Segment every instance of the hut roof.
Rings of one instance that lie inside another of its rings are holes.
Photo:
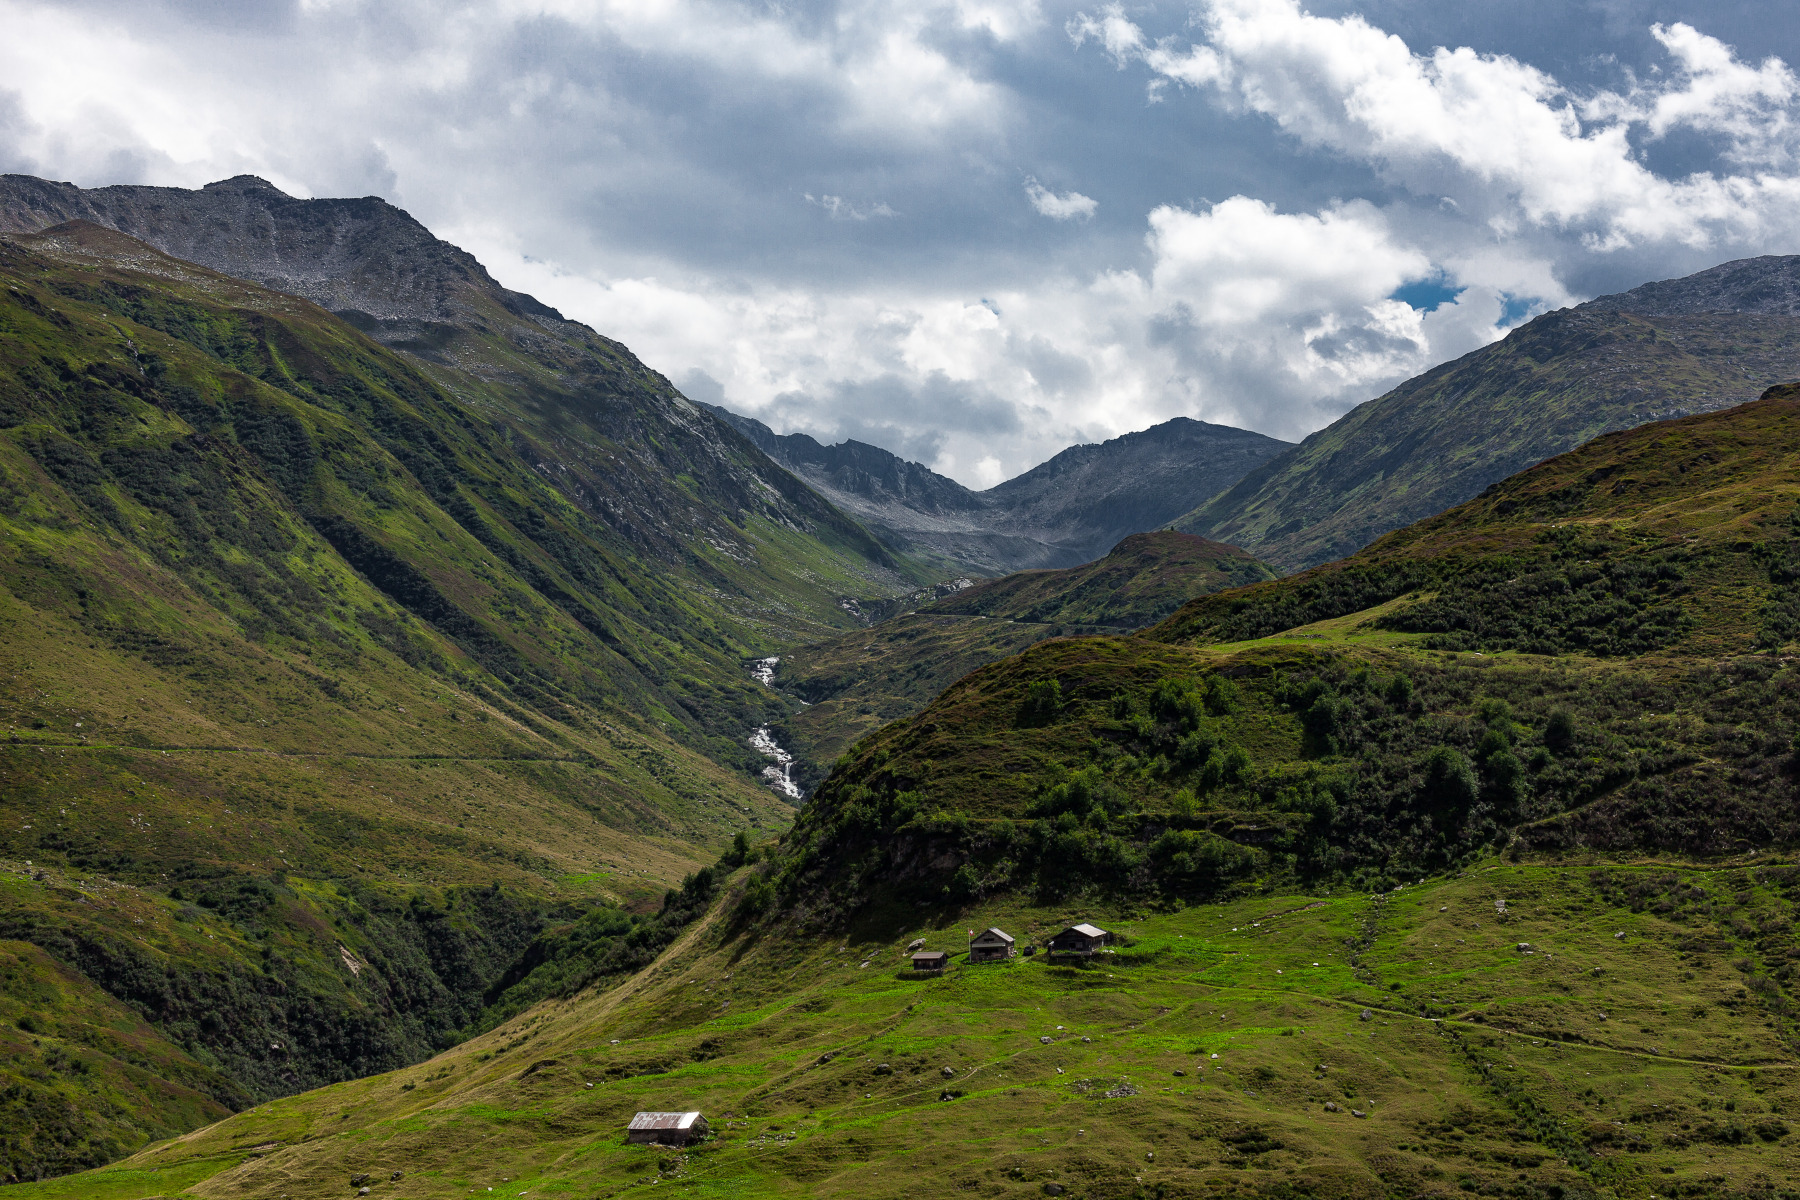
[[[1072,925],[1066,932],[1074,932],[1090,938],[1106,936],[1106,931],[1087,923]]]
[[[697,1111],[687,1112],[637,1112],[629,1123],[628,1129],[633,1131],[656,1130],[690,1130],[703,1115]]]
[[[973,940],[977,941],[986,940],[998,940],[1010,944],[1016,941],[1013,937],[996,927],[990,927],[976,936]]]

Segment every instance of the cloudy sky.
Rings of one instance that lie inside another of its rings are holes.
[[[829,441],[853,435],[981,487],[1018,473],[1061,449],[1187,415],[1296,439],[1424,368],[1478,347],[1541,310],[1754,253],[1800,253],[1800,30],[1790,4],[1637,0],[1105,3],[1046,0],[745,0],[471,0],[0,0],[0,169],[78,182],[194,185],[248,171],[299,195],[382,194],[484,260],[497,277],[622,340],[693,395]]]

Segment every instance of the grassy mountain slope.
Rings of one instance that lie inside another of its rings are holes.
[[[496,1194],[575,1198],[661,1194],[859,1197],[1188,1195],[1354,1197],[1488,1195],[1525,1197],[1782,1196],[1797,1168],[1790,1014],[1766,984],[1792,947],[1796,870],[1791,865],[1607,866],[1493,863],[1382,895],[1272,891],[1185,910],[1091,902],[1036,906],[1011,897],[865,923],[830,939],[733,925],[734,891],[651,969],[614,991],[543,1006],[426,1064],[269,1103],[105,1170],[3,1192],[17,1199],[330,1196],[369,1186],[371,1196],[438,1197]],[[994,924],[1035,942],[1075,919],[1092,919],[1124,936],[1116,952],[1088,965],[1050,965],[1041,957],[973,966],[960,954],[968,928]],[[624,1144],[623,1126],[635,1110],[701,1108],[716,1136],[686,1152]],[[914,977],[902,957],[912,937],[956,952],[944,978]]]
[[[853,623],[837,604],[847,589],[892,587],[888,574],[858,549],[868,538],[791,479],[720,497],[688,478],[695,518],[659,548],[644,530],[614,528],[594,492],[540,458],[528,433],[457,401],[411,364],[315,306],[168,258],[110,231],[76,225],[0,245],[0,463],[0,863],[45,880],[0,889],[0,936],[34,945],[152,1026],[139,1075],[97,1066],[85,1081],[106,1095],[69,1116],[38,1105],[5,1148],[11,1174],[62,1171],[250,1097],[259,1099],[420,1059],[478,1023],[538,934],[600,903],[646,904],[747,826],[782,824],[790,809],[754,782],[742,734],[781,706],[744,675],[743,663],[802,633]],[[601,464],[627,451],[565,428],[562,461]],[[201,1100],[140,1098],[210,1080]],[[596,359],[624,389],[635,363]],[[591,417],[605,420],[607,392],[595,389]]]
[[[1023,572],[964,588],[860,631],[801,647],[782,656],[776,675],[777,686],[808,703],[786,722],[793,747],[817,776],[855,741],[880,726],[918,711],[958,678],[1048,638],[1100,632],[1125,632],[1155,623],[1195,596],[1273,577],[1270,569],[1233,547],[1167,531],[1131,535],[1104,557],[1081,567]]]
[[[251,1097],[226,1075],[195,1060],[127,1007],[75,971],[28,942],[0,942],[0,1115],[0,1159],[15,1178],[21,1163],[53,1163],[65,1170],[102,1165],[149,1140],[159,1140],[216,1120],[249,1105]],[[0,875],[0,887],[13,889],[33,886],[24,876]]]
[[[250,175],[192,190],[133,186],[83,189],[24,176],[0,176],[0,229],[30,234],[69,219],[121,231],[176,258],[318,303],[430,378],[463,422],[489,426],[513,458],[536,474],[535,490],[561,492],[560,506],[586,519],[576,545],[505,502],[536,499],[531,489],[487,503],[544,553],[580,561],[597,542],[611,553],[600,574],[621,579],[620,592],[672,590],[719,607],[733,634],[768,643],[807,639],[853,624],[841,602],[887,597],[919,578],[913,564],[894,558],[851,520],[787,474],[727,424],[687,400],[622,346],[526,295],[500,287],[477,260],[379,198],[299,200]],[[169,260],[120,241],[108,249],[154,274],[168,271]],[[665,621],[673,637],[700,621]],[[421,479],[438,495],[443,487],[427,467]]]
[[[1019,572],[1001,579],[980,583],[930,604],[931,611],[1024,621],[1065,624],[1129,631],[1155,624],[1193,597],[1273,578],[1274,573],[1239,548],[1172,531],[1136,533],[1118,542],[1106,556],[1068,570]]]
[[[1794,754],[1800,692],[1790,646],[1800,634],[1800,387],[1730,410],[1612,434],[1328,568],[1197,599],[1145,636],[1053,639],[970,674],[924,710],[859,742],[768,856],[726,881],[708,915],[626,985],[546,1002],[428,1063],[274,1102],[99,1172],[9,1193],[18,1196],[325,1196],[366,1174],[372,1195],[621,1195],[680,1187],[732,1195],[1070,1195],[1772,1197],[1791,1191],[1800,1017]],[[975,967],[960,955],[968,930],[996,923],[1029,944],[1080,918],[1124,935],[1115,952],[1083,966],[1029,958]],[[719,1135],[685,1154],[624,1145],[621,1126],[638,1108],[702,1108]],[[901,957],[914,939],[959,955],[945,978],[915,978]]]
[[[1688,311],[1647,289],[1538,317],[1502,341],[1434,369],[1359,407],[1175,523],[1176,527],[1233,543],[1286,570],[1302,569],[1350,554],[1383,534],[1456,505],[1497,481],[1603,433],[1685,413],[1716,410],[1749,400],[1773,384],[1800,376],[1800,319],[1763,293],[1765,269],[1730,285],[1696,291]]]

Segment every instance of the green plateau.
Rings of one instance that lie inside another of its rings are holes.
[[[714,906],[652,968],[609,992],[546,1004],[419,1066],[273,1101],[99,1171],[7,1189],[22,1200],[318,1196],[609,1196],[1423,1196],[1601,1197],[1790,1195],[1800,1144],[1792,1129],[1800,1094],[1784,1011],[1760,981],[1793,944],[1797,873],[1792,865],[1489,863],[1380,894],[1272,890],[1184,908],[1105,901],[1043,905],[1018,895],[854,925],[831,936],[745,928],[734,914],[753,868],[728,880]],[[1120,943],[1091,961],[971,963],[960,952],[968,927],[999,925],[1021,938],[1046,936],[1074,918],[1099,921]],[[636,1110],[704,1110],[713,1136],[686,1148],[626,1144],[622,1129]],[[911,972],[905,950],[915,938],[955,952],[943,976]]]

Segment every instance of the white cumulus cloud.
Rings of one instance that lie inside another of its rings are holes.
[[[1041,215],[1060,221],[1082,218],[1091,218],[1099,208],[1096,200],[1073,190],[1060,195],[1043,186],[1035,177],[1026,177],[1025,190],[1032,205]]]
[[[1097,37],[1115,61],[1141,61],[1158,79],[1211,90],[1232,107],[1269,118],[1302,143],[1368,162],[1420,195],[1444,193],[1479,212],[1501,233],[1518,221],[1577,232],[1602,249],[1653,241],[1706,245],[1794,226],[1800,180],[1767,172],[1699,172],[1680,179],[1662,178],[1644,164],[1631,139],[1636,126],[1659,138],[1679,127],[1728,134],[1732,157],[1762,163],[1788,159],[1794,146],[1790,116],[1799,98],[1793,74],[1776,59],[1751,69],[1725,45],[1683,24],[1654,29],[1676,67],[1659,83],[1577,97],[1548,74],[1509,56],[1440,47],[1423,54],[1359,16],[1317,17],[1290,0],[1212,0],[1196,14],[1203,39],[1186,45],[1175,35],[1152,41],[1115,5],[1069,23],[1076,43]]]

